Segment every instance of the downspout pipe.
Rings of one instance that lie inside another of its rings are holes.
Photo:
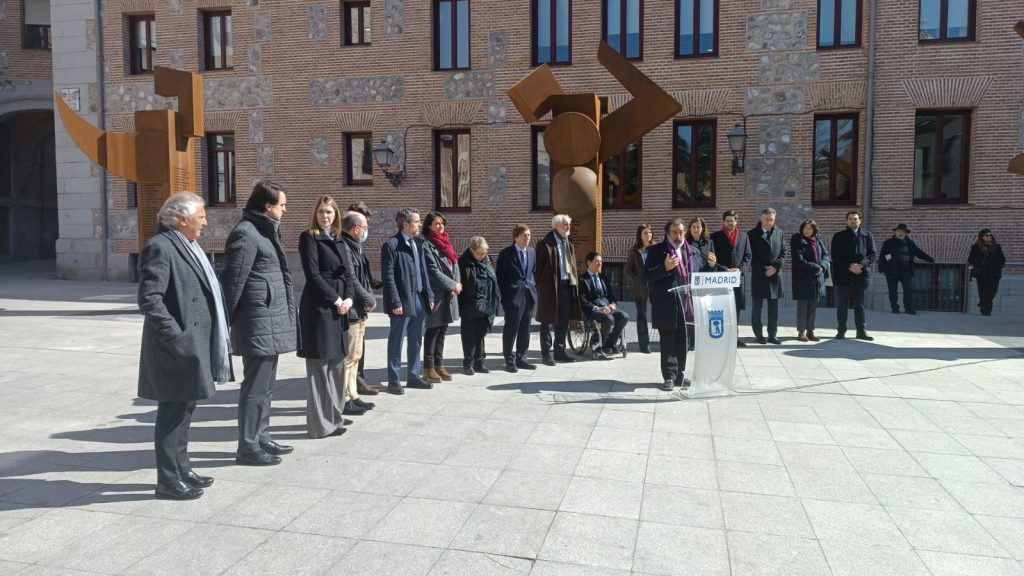
[[[102,130],[106,130],[105,113],[105,82],[103,62],[103,13],[101,0],[94,0],[94,18],[96,45],[96,54],[97,126]],[[102,231],[102,251],[101,260],[103,268],[102,277],[104,281],[109,281],[109,254],[112,248],[110,244],[110,212],[106,169],[101,167],[100,174],[101,223]]]
[[[875,114],[874,107],[876,64],[876,50],[877,40],[876,36],[878,0],[870,0],[869,34],[868,41],[867,100],[866,104],[865,131],[865,153],[864,176],[863,213],[864,226],[868,227],[871,220],[871,210],[873,178],[874,118]]]

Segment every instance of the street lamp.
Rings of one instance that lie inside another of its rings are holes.
[[[393,163],[395,159],[395,150],[383,140],[382,140],[373,147],[374,159],[384,175],[393,186],[398,188],[405,175],[404,166]]]
[[[745,171],[745,154],[747,139],[747,135],[743,125],[737,123],[727,136],[729,146],[733,156],[732,167],[732,176]]]

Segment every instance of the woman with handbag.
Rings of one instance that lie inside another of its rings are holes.
[[[971,266],[970,276],[978,281],[979,305],[982,315],[991,316],[994,299],[998,291],[1002,271],[1006,261],[1001,247],[995,240],[990,229],[986,228],[980,231],[976,243],[971,247],[967,263]]]
[[[801,223],[800,231],[791,237],[791,252],[793,265],[792,280],[792,295],[797,304],[797,316],[796,323],[799,341],[804,342],[810,341],[817,342],[821,339],[814,335],[817,304],[825,295],[825,281],[830,265],[829,254],[825,243],[818,238],[818,226],[812,218]]]

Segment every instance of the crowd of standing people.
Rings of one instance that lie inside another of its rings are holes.
[[[139,307],[145,316],[140,355],[138,396],[158,402],[154,439],[157,468],[156,498],[184,500],[198,498],[214,481],[193,471],[187,452],[189,426],[198,400],[212,398],[216,384],[235,380],[231,355],[241,356],[236,464],[254,466],[276,465],[294,448],[275,442],[270,431],[270,412],[280,355],[294,352],[306,362],[307,435],[314,438],[342,435],[350,422],[345,416],[363,414],[376,406],[362,397],[380,393],[364,376],[366,322],[378,305],[373,291],[382,290],[383,311],[389,316],[386,365],[387,392],[400,395],[408,388],[427,389],[454,378],[445,365],[445,343],[449,326],[460,321],[463,375],[487,374],[485,340],[500,309],[504,315],[501,354],[506,372],[538,369],[528,358],[532,320],[540,322],[541,363],[549,366],[576,361],[567,351],[567,336],[573,320],[594,323],[595,357],[605,358],[622,349],[628,314],[619,308],[598,251],[585,255],[586,270],[580,274],[571,238],[572,218],[556,213],[546,234],[532,246],[533,231],[526,223],[513,225],[512,242],[501,250],[493,267],[486,238],[473,235],[459,255],[441,213],[402,209],[395,214],[396,233],[381,244],[379,281],[373,276],[365,249],[373,212],[361,201],[343,211],[331,196],[319,197],[298,242],[304,285],[297,303],[280,229],[288,198],[282,187],[265,180],[255,185],[239,221],[226,238],[223,272],[218,276],[197,241],[207,224],[203,198],[187,191],[170,196],[159,212],[160,229],[146,244],[140,257]],[[846,337],[848,310],[853,307],[857,339],[868,340],[864,305],[873,265],[886,275],[892,311],[899,313],[896,290],[903,286],[903,311],[913,315],[912,279],[914,258],[935,261],[909,239],[910,229],[901,223],[879,251],[856,210],[846,214],[847,226],[826,245],[814,220],[807,219],[787,243],[772,208],[765,208],[751,231],[741,232],[736,211],[725,211],[721,229],[712,233],[702,218],[668,220],[657,242],[653,226],[640,224],[624,266],[636,305],[638,346],[642,353],[652,353],[648,322],[658,331],[662,388],[689,387],[685,374],[688,349],[693,349],[692,308],[680,291],[699,272],[750,270],[752,329],[757,344],[778,343],[778,304],[783,295],[782,269],[792,260],[791,288],[797,308],[797,340],[817,342],[815,312],[829,282],[834,288],[839,339]],[[969,250],[970,277],[977,279],[981,313],[990,316],[1006,256],[987,228]],[[745,309],[745,286],[734,289],[737,310]],[[401,380],[403,347],[405,351],[405,386]]]

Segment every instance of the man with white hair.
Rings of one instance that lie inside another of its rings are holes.
[[[541,324],[541,347],[543,362],[552,367],[556,362],[574,362],[573,358],[566,353],[565,346],[570,319],[579,320],[581,316],[578,303],[578,279],[574,249],[569,239],[572,218],[566,214],[557,214],[552,219],[552,230],[536,245],[537,261],[535,274],[538,296],[536,318]]]
[[[188,431],[197,401],[214,396],[216,382],[233,381],[226,309],[222,289],[211,264],[197,241],[207,223],[203,199],[189,191],[170,195],[159,211],[160,229],[146,244],[140,256],[139,307],[145,317],[140,352],[138,396],[158,402],[154,438],[158,479],[155,495],[159,499],[188,500],[200,497],[214,479],[196,474],[192,469],[187,452]]]

